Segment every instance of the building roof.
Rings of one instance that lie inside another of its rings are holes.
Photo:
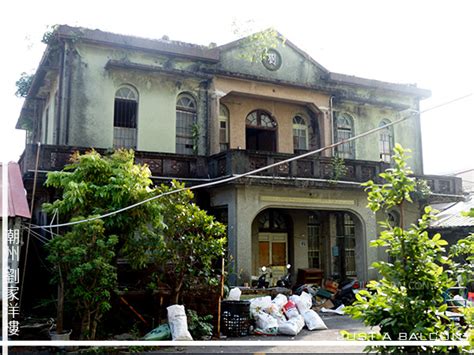
[[[24,187],[19,166],[18,163],[10,162],[8,165],[8,217],[18,217],[31,218],[29,207],[27,202],[26,191]],[[0,210],[1,212],[3,207],[2,202],[2,197],[3,189],[0,189]],[[3,165],[0,162],[0,176],[2,176]]]
[[[355,76],[331,72],[328,75],[328,79],[336,83],[342,83],[348,85],[365,86],[371,88],[377,88],[396,91],[421,97],[422,98],[427,98],[431,96],[431,91],[429,90],[419,88],[414,84],[405,84],[393,83],[370,79],[363,78]]]
[[[474,208],[474,194],[472,194],[466,199],[467,200],[449,204],[434,204],[433,208],[440,210],[441,212],[437,215],[438,219],[430,224],[430,228],[436,229],[441,228],[473,227],[474,227],[474,218],[461,215],[461,212],[465,212],[471,210],[469,209]]]
[[[86,42],[107,45],[119,46],[139,50],[152,51],[165,54],[171,54],[179,56],[203,60],[216,63],[220,60],[220,52],[239,45],[252,35],[214,48],[185,42],[165,39],[151,39],[127,35],[118,34],[94,29],[94,30],[81,27],[74,27],[66,25],[60,25],[57,29],[58,36],[64,38],[69,38],[75,40],[79,39]],[[284,41],[284,43],[299,53],[305,58],[311,62],[327,75],[327,80],[337,83],[349,85],[359,85],[369,87],[395,91],[424,98],[430,97],[431,93],[429,90],[419,88],[412,84],[403,84],[386,82],[331,72],[324,67],[305,52],[283,36],[283,35],[277,32],[278,36]]]
[[[188,43],[184,42],[165,39],[151,39],[102,31],[97,29],[94,30],[80,27],[73,27],[65,25],[60,25],[57,29],[58,36],[63,38],[80,39],[87,42],[105,45],[112,45],[141,50],[157,52],[165,54],[170,54],[213,62],[219,61],[219,51],[215,48]]]
[[[56,28],[56,34],[58,38],[68,39],[72,41],[82,41],[93,44],[125,48],[198,60],[212,65],[220,62],[221,52],[239,45],[250,36],[216,47],[210,47],[166,39],[152,39],[114,33],[93,29],[61,25]],[[323,73],[322,77],[328,85],[364,86],[369,88],[386,90],[425,99],[432,94],[429,90],[418,88],[412,84],[402,84],[385,82],[331,72],[316,61],[312,57],[288,40],[284,39],[286,44],[316,66]],[[53,70],[48,64],[48,60],[51,49],[49,45],[44,53],[21,111],[16,127],[18,129],[27,129],[31,119],[32,113],[35,109],[35,102],[38,90],[42,83],[48,70]],[[232,75],[238,77],[240,73],[233,73]],[[281,39],[285,37],[278,33]]]

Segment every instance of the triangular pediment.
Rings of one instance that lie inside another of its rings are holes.
[[[240,75],[244,76],[283,82],[293,83],[301,85],[310,86],[320,83],[322,76],[328,75],[328,70],[318,63],[305,52],[284,37],[278,33],[269,39],[265,34],[262,38],[258,35],[266,31],[252,35],[219,47],[220,55],[220,60],[218,65],[218,69],[221,73]]]

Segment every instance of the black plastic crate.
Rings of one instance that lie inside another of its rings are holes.
[[[222,333],[227,336],[235,337],[246,336],[249,334],[250,320],[250,301],[221,301],[221,319]]]

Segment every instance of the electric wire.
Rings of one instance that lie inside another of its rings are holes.
[[[240,174],[236,174],[230,177],[206,183],[178,189],[170,191],[160,194],[108,213],[76,221],[52,225],[42,226],[31,226],[31,228],[36,229],[40,228],[43,229],[57,227],[55,228],[70,226],[88,222],[112,216],[119,213],[132,209],[141,205],[160,198],[166,196],[184,191],[196,190],[197,189],[209,187],[226,183],[264,171],[280,165],[289,163],[293,161],[320,153],[326,150],[334,148],[338,146],[361,138],[372,134],[389,127],[393,126],[409,119],[417,115],[431,111],[453,103],[466,98],[472,95],[471,93],[440,104],[421,111],[410,109],[402,111],[410,111],[409,114],[398,119],[349,138],[340,141],[315,150],[310,151],[269,165]]]
[[[30,233],[38,240],[44,244],[48,243],[51,240],[44,236],[43,236],[39,233],[33,230],[30,230]],[[28,230],[32,228],[30,228],[26,226],[25,225],[24,229]]]

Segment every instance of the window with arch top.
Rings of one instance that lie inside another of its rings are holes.
[[[197,108],[195,99],[189,94],[180,94],[177,99],[176,108],[176,154],[185,154],[189,155],[195,153],[195,137],[193,137],[193,127],[195,126],[197,119]]]
[[[277,123],[271,115],[271,114],[263,110],[255,110],[248,114],[246,118],[246,149],[250,150],[276,152],[277,142]]]
[[[379,132],[379,146],[380,160],[387,163],[390,163],[393,146],[393,135],[392,126],[383,128]],[[379,128],[391,123],[389,120],[385,119],[380,122]]]
[[[137,127],[138,105],[138,93],[136,89],[129,85],[123,85],[115,92],[114,107],[114,131],[113,144],[114,148],[129,148],[136,149],[137,145]]]
[[[351,116],[347,113],[337,114],[336,118],[335,137],[335,141],[338,142],[352,138],[354,134],[353,125],[353,120]],[[336,146],[336,152],[337,156],[346,159],[355,159],[354,145],[352,141]]]
[[[308,150],[308,129],[306,119],[300,115],[296,115],[293,119],[293,144],[294,150]]]
[[[268,112],[261,110],[255,110],[248,115],[246,119],[246,125],[252,127],[257,127],[263,129],[276,129],[277,125],[277,124]]]

